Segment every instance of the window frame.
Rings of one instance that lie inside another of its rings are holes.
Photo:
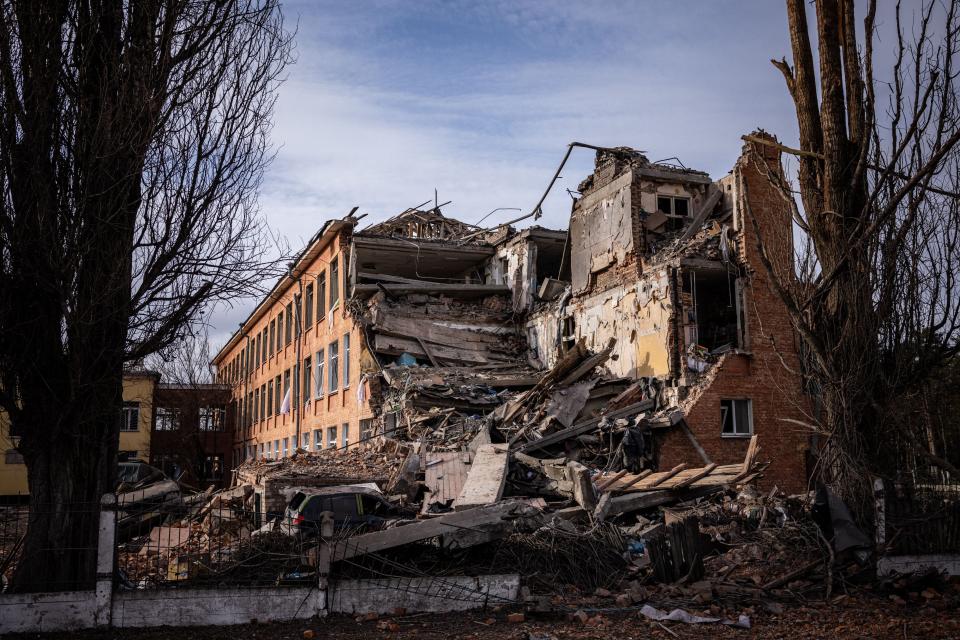
[[[327,368],[328,386],[328,391],[331,395],[338,392],[340,388],[339,373],[338,367],[339,365],[339,341],[335,340],[328,344],[327,348],[328,354],[328,364]]]
[[[306,284],[304,297],[303,312],[304,321],[303,322],[304,328],[310,327],[313,323],[314,288],[312,283]]]
[[[324,378],[325,356],[326,354],[325,349],[321,348],[314,353],[315,362],[314,377],[314,384],[313,397],[317,399],[324,397]]]
[[[350,385],[350,345],[351,341],[349,332],[343,335],[342,340],[342,345],[341,354],[343,374],[342,387],[344,389],[349,389]]]
[[[155,413],[154,431],[178,431],[180,428],[180,409],[176,407],[157,406]],[[161,417],[170,417],[169,426],[161,428]]]
[[[139,432],[141,403],[138,401],[123,401],[121,417],[120,433],[132,433]],[[135,414],[134,425],[133,429],[127,428],[129,422],[128,415],[131,411]]]
[[[754,433],[752,402],[752,398],[721,398],[720,403],[721,420],[720,424],[721,428],[721,438],[727,438],[740,439],[753,437]],[[741,403],[746,402],[747,427],[746,431],[739,430],[737,416],[736,403]],[[731,416],[733,431],[728,433],[724,431],[725,424],[728,414]],[[729,406],[724,405],[729,402]]]

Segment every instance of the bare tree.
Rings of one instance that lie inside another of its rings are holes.
[[[160,351],[146,358],[146,368],[160,373],[163,382],[192,387],[213,383],[209,336],[206,325],[199,324],[188,331],[176,342],[170,344]]]
[[[957,289],[960,270],[960,158],[960,120],[955,63],[960,36],[956,2],[928,2],[904,23],[899,4],[896,8],[895,64],[888,74],[874,70],[876,3],[871,0],[864,11],[864,48],[859,48],[853,0],[815,0],[814,5],[816,47],[811,44],[806,0],[786,0],[793,61],[771,61],[782,73],[795,106],[801,149],[780,148],[798,156],[797,194],[788,176],[766,172],[793,207],[795,223],[802,238],[799,278],[776,273],[762,241],[758,243],[774,288],[785,303],[809,356],[808,369],[821,411],[813,426],[822,437],[820,478],[845,490],[850,498],[869,496],[871,475],[909,474],[930,465],[960,478],[955,465],[926,443],[921,405],[913,399],[957,355],[960,332],[960,300]]]
[[[264,258],[267,234],[255,202],[264,168],[271,158],[269,133],[276,86],[291,53],[291,35],[284,31],[278,0],[0,0],[0,243],[0,406],[9,416],[28,470],[31,520],[13,585],[18,590],[89,585],[93,578],[97,527],[95,503],[114,486],[124,363],[136,361],[177,341],[209,304],[248,294],[276,272]]]

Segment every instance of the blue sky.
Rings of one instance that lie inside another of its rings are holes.
[[[629,146],[645,151],[652,161],[677,156],[685,165],[721,178],[741,152],[739,136],[759,127],[775,133],[787,144],[797,144],[794,112],[781,76],[768,60],[790,54],[784,3],[776,0],[653,1],[439,0],[288,1],[284,8],[288,24],[297,28],[297,62],[291,66],[277,105],[273,137],[279,152],[265,179],[261,205],[270,225],[297,251],[327,218],[344,216],[354,205],[370,215],[363,223],[384,219],[433,197],[435,187],[441,201],[453,200],[444,213],[472,223],[496,207],[519,207],[526,213],[536,203],[571,140],[606,146]],[[582,149],[575,153],[544,207],[543,226],[564,228],[571,207],[568,193],[592,170],[593,153]],[[256,303],[248,301],[214,313],[213,348],[217,348]],[[490,216],[488,223],[509,219],[518,213],[510,210]]]

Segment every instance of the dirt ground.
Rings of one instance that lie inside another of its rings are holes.
[[[301,640],[305,638],[406,639],[430,640],[451,638],[484,640],[504,638],[519,640],[545,640],[607,638],[627,639],[655,638],[668,640],[678,638],[766,638],[791,639],[824,638],[889,639],[917,638],[934,639],[960,638],[960,620],[956,610],[940,610],[899,605],[877,598],[861,599],[849,598],[840,603],[831,605],[788,606],[781,614],[747,611],[753,625],[750,630],[726,627],[717,624],[697,625],[652,622],[633,613],[602,615],[585,624],[556,615],[542,616],[527,614],[525,622],[507,622],[508,611],[412,615],[360,622],[348,616],[332,616],[326,619],[289,623],[252,624],[226,627],[166,628],[73,633],[68,636],[81,640],[167,640]],[[64,636],[60,634],[26,635],[16,637],[47,640]]]

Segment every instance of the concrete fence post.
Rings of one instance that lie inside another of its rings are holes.
[[[100,503],[98,544],[97,551],[96,578],[95,596],[96,600],[95,623],[96,627],[110,627],[112,622],[112,607],[113,583],[116,553],[115,546],[116,522],[116,497],[113,493],[103,494]]]
[[[882,551],[884,545],[886,541],[886,519],[885,515],[886,507],[885,486],[883,478],[874,478],[874,491],[876,515],[875,526],[875,541],[878,549]]]

